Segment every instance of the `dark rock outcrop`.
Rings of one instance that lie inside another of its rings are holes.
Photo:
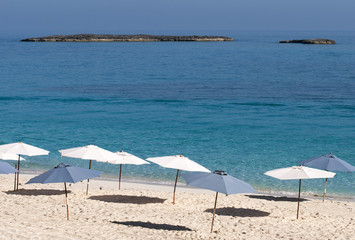
[[[333,40],[325,39],[306,39],[302,40],[291,40],[281,41],[278,43],[293,43],[310,44],[333,44],[337,43]]]
[[[42,37],[22,39],[21,41],[30,42],[116,42],[114,41],[121,42],[144,42],[165,41],[232,41],[235,39],[221,36],[176,36],[154,35],[146,35],[142,34],[138,35],[118,35],[96,34],[77,34],[75,35],[58,35]]]

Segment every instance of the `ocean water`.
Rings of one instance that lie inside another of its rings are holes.
[[[218,34],[234,37],[235,42],[155,42],[133,43],[39,43],[19,42],[20,39],[33,36],[0,36],[0,144],[21,141],[52,151],[49,156],[27,157],[21,166],[25,170],[42,170],[51,168],[61,162],[87,167],[88,161],[61,157],[56,150],[93,144],[114,151],[124,150],[143,158],[167,155],[182,154],[212,170],[224,170],[230,174],[251,184],[259,190],[269,192],[297,192],[298,181],[280,181],[264,175],[264,171],[296,165],[297,161],[333,152],[337,156],[355,165],[355,53],[354,32],[231,32]],[[176,171],[152,164],[141,166],[123,166],[123,179],[135,181],[173,182]],[[328,184],[328,195],[355,198],[355,174],[339,172]],[[336,45],[313,45],[279,44],[279,40],[316,37],[330,38],[337,41]],[[304,180],[302,190],[309,194],[322,194],[324,180]],[[93,168],[103,171],[104,175],[117,178],[119,166],[94,162]]]

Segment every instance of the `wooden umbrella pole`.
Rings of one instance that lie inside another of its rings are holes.
[[[14,191],[16,191],[16,183],[17,177],[17,173],[15,173],[14,187]],[[17,167],[17,165],[15,165],[15,170]]]
[[[67,211],[67,220],[69,220],[69,209],[67,199],[67,191],[66,182],[64,182],[65,190],[66,203]]]
[[[16,190],[18,190],[19,182],[20,167],[20,159],[21,157],[19,153],[18,163],[18,167],[17,171],[18,169],[17,176],[17,185]]]
[[[214,206],[213,215],[211,227],[211,234],[213,231],[213,227],[215,215],[216,205],[217,204],[218,192],[216,192],[215,202]]]
[[[177,182],[179,173],[179,169],[177,169],[176,179],[175,182],[173,196],[173,204],[175,204],[175,195]]]
[[[299,209],[300,203],[300,199],[301,185],[301,179],[299,179],[299,190],[298,199],[297,214],[297,220],[299,216]]]
[[[325,201],[326,191],[327,183],[327,179],[326,177],[325,184],[324,192],[323,199],[323,203]]]
[[[122,168],[122,164],[120,164],[120,168],[119,179],[119,189],[120,191],[121,181],[121,174]]]
[[[87,186],[86,195],[88,195],[89,183],[89,179],[87,179]],[[91,169],[91,161],[90,159],[89,165],[89,169]]]

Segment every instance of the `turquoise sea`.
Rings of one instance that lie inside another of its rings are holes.
[[[50,156],[27,157],[21,166],[25,170],[42,170],[51,168],[61,162],[87,167],[87,161],[77,159],[61,158],[57,150],[93,144],[114,151],[123,150],[143,158],[158,156],[182,154],[212,170],[223,170],[236,177],[248,182],[259,190],[276,193],[297,192],[298,181],[280,181],[264,175],[264,171],[295,165],[297,161],[331,153],[355,166],[355,41],[355,32],[239,32],[211,33],[207,35],[223,35],[236,38],[235,42],[159,42],[125,43],[41,43],[18,42],[21,38],[36,37],[31,35],[0,36],[0,144],[22,141],[51,151]],[[143,166],[123,166],[123,179],[133,181],[173,182],[176,171],[152,164]],[[328,195],[355,198],[355,174],[339,172],[328,184]],[[337,41],[337,45],[313,45],[279,44],[279,40],[299,39],[303,38],[329,38]],[[322,194],[324,180],[304,180],[302,189],[309,194]],[[105,176],[117,178],[119,166],[93,162],[93,169],[102,170]]]

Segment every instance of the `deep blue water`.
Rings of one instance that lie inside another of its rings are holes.
[[[298,181],[279,181],[262,174],[268,170],[295,165],[297,161],[333,152],[337,156],[355,165],[355,32],[267,32],[220,33],[235,38],[235,42],[156,42],[132,43],[38,43],[18,42],[19,39],[33,36],[1,36],[0,41],[0,144],[21,141],[52,151],[49,156],[30,157],[21,165],[25,169],[48,169],[61,162],[87,167],[88,161],[62,158],[56,150],[92,144],[114,151],[124,150],[143,158],[166,155],[182,154],[212,170],[224,170],[234,176],[250,183],[259,190],[292,192],[298,189]],[[175,170],[151,166],[124,166],[123,178],[142,179],[154,181],[174,181]],[[329,195],[355,196],[355,174],[339,173],[327,183]],[[313,45],[279,44],[279,40],[320,37],[336,39],[337,45]],[[323,180],[303,180],[305,191],[320,194],[323,188]],[[108,175],[117,175],[119,167],[95,162],[92,166]]]

